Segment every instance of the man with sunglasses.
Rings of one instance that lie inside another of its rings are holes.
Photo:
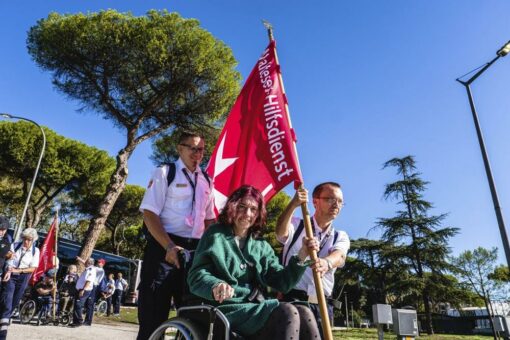
[[[156,169],[153,173],[140,207],[147,230],[147,244],[144,253],[138,299],[138,315],[140,327],[137,339],[142,340],[147,339],[158,326],[168,318],[172,297],[175,303],[179,308],[182,296],[186,273],[179,260],[180,254],[195,250],[201,236],[206,228],[215,221],[213,193],[210,180],[204,172],[199,167],[204,155],[204,140],[202,136],[190,133],[185,133],[180,136],[177,148],[179,159],[173,164],[165,165]]]
[[[340,185],[335,182],[325,182],[315,187],[312,195],[315,212],[311,220],[314,235],[319,241],[320,245],[317,254],[320,259],[307,270],[300,281],[292,291],[285,295],[284,300],[289,301],[308,301],[316,318],[322,336],[322,327],[312,270],[318,271],[322,278],[323,288],[327,303],[329,317],[331,323],[333,316],[333,308],[331,296],[334,285],[334,274],[336,269],[344,266],[350,243],[348,235],[343,231],[335,230],[333,222],[339,214],[344,205],[343,194]],[[279,242],[283,244],[282,259],[282,264],[286,265],[290,258],[298,252],[301,246],[303,238],[306,234],[302,219],[293,217],[294,210],[304,203],[308,201],[308,192],[304,189],[299,189],[282,213],[277,222],[276,235]]]

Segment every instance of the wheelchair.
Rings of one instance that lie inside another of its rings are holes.
[[[157,328],[150,337],[149,340],[161,340],[165,339],[192,340],[243,340],[241,336],[231,331],[229,322],[223,313],[215,307],[205,304],[180,307],[177,311],[177,316],[166,321]]]
[[[51,296],[40,296],[30,299],[26,300],[22,305],[19,312],[19,318],[21,324],[29,324],[35,317],[37,325],[44,325],[53,322],[54,324],[58,324],[58,319],[52,320],[52,301]]]
[[[148,340],[166,340],[170,339],[187,340],[243,340],[243,337],[231,331],[229,321],[221,311],[216,307],[209,305],[190,293],[186,282],[184,280],[183,287],[183,300],[184,306],[177,308],[177,316],[166,321],[157,328],[150,336]],[[186,274],[189,269],[192,258],[192,253],[184,249],[179,255],[179,260],[181,264],[181,268],[185,268]]]

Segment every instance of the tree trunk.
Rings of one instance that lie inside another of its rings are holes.
[[[115,170],[111,177],[104,197],[99,206],[95,217],[91,220],[82,246],[79,255],[84,260],[88,259],[91,255],[97,241],[105,225],[105,223],[116,201],[122,192],[125,186],[128,172],[127,162],[135,147],[135,143],[131,143],[120,151],[117,156],[117,165]],[[79,269],[82,270],[84,268],[82,263],[78,262]]]
[[[494,340],[498,340],[499,338],[495,330],[494,324],[492,318],[492,317],[489,306],[488,298],[485,295],[483,298],[485,306],[486,306],[487,312],[489,319],[490,324],[493,334]]]
[[[432,319],[431,307],[428,289],[424,289],[426,290],[423,293],[423,300],[426,318],[426,322],[425,326],[427,334],[431,335],[434,334]]]

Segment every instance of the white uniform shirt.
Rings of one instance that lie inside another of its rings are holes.
[[[39,260],[40,252],[37,247],[32,246],[28,249],[24,249],[24,246],[18,246],[21,244],[18,242],[11,244],[11,250],[13,254],[12,258],[8,262],[8,266],[14,268],[22,269],[31,268],[37,268],[39,264]],[[18,249],[15,251],[16,247]]]
[[[120,278],[122,279],[116,279],[115,282],[115,290],[123,291],[125,286],[127,288],[128,283],[127,282],[124,278]]]
[[[96,273],[96,277],[94,281],[94,286],[98,286],[102,280],[105,274],[104,269],[96,266],[95,268],[94,266]]]
[[[94,283],[96,276],[96,267],[92,266],[89,266],[81,273],[76,284],[76,289],[79,290],[84,289],[86,282],[90,282]],[[93,289],[93,284],[92,284],[86,289],[84,290],[89,291]]]
[[[182,237],[190,238],[200,238],[204,230],[204,220],[215,219],[214,204],[214,199],[211,179],[211,187],[199,167],[193,173],[188,170],[180,158],[175,164],[176,168],[175,178],[169,186],[167,180],[168,166],[164,166],[156,169],[153,173],[140,207],[140,211],[148,210],[159,216],[166,232]],[[188,179],[183,172],[183,169],[188,173],[189,177],[196,187],[195,192],[195,202],[194,207],[192,210],[193,193],[193,189]],[[197,180],[197,185],[195,182],[195,177]]]
[[[113,295],[113,294],[115,291],[115,280],[113,279],[108,279],[108,281],[106,293],[109,295]]]
[[[336,241],[334,241],[334,229],[333,224],[324,232],[319,228],[314,216],[312,217],[312,226],[315,226],[314,231],[314,235],[319,241],[321,250],[318,252],[318,256],[322,258],[327,256],[332,252],[336,250],[342,250],[346,256],[350,246],[350,241],[346,232],[337,230],[338,234]],[[289,251],[289,246],[300,223],[301,218],[292,218],[291,223],[288,229],[288,236],[286,240],[278,239],[280,243],[284,244],[283,252],[285,261],[285,265],[287,265],[291,257],[297,254],[302,246],[302,238],[306,235],[304,227],[301,234],[296,240]],[[308,267],[303,276],[294,289],[305,291],[310,298],[311,303],[317,301],[312,269]],[[326,296],[331,296],[334,285],[334,275],[336,268],[325,273],[322,279],[323,289]]]

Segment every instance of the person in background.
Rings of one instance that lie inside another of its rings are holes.
[[[115,290],[115,285],[114,274],[110,273],[108,276],[107,280],[106,289],[101,293],[106,301],[107,303],[107,316],[110,316],[112,312],[112,298],[114,294]]]
[[[12,239],[7,232],[10,227],[9,221],[5,216],[0,216],[0,281],[3,280],[4,273],[7,271],[7,261],[13,254],[11,250]],[[6,321],[4,318],[4,321],[0,321],[0,339],[5,339],[7,335],[8,323],[8,318]],[[2,296],[2,292],[5,285],[0,284],[0,297]]]
[[[115,289],[113,297],[113,312],[114,316],[120,316],[120,309],[122,298],[124,291],[128,288],[128,284],[127,282],[123,277],[122,273],[118,272],[117,274],[117,278],[115,281]]]
[[[47,316],[51,310],[52,303],[53,299],[53,292],[55,288],[55,284],[52,275],[46,275],[41,281],[37,283],[34,287],[38,300],[40,300],[40,307],[41,305],[43,316]]]
[[[10,227],[9,220],[5,217],[0,215],[0,277],[3,277],[3,274],[6,270],[6,262],[12,255],[11,249],[12,239],[7,232]]]
[[[92,323],[94,312],[94,306],[97,301],[101,296],[100,285],[105,275],[104,269],[103,268],[106,262],[105,260],[101,258],[97,262],[97,266],[94,266],[96,273],[94,284],[92,291],[86,302],[86,316],[84,324],[90,326]]]
[[[38,238],[38,232],[33,228],[25,228],[21,235],[21,242],[14,242],[11,246],[12,257],[7,262],[7,271],[4,275],[2,285],[2,295],[0,301],[0,324],[8,322],[15,308],[17,308],[22,297],[28,285],[31,276],[33,272],[39,265],[39,249],[34,245]]]
[[[78,327],[82,325],[83,321],[82,309],[83,309],[85,303],[92,292],[96,274],[96,271],[94,265],[94,259],[90,258],[85,262],[86,268],[80,275],[76,284],[76,292],[74,304],[73,319],[73,323],[69,326],[74,327]]]
[[[76,285],[78,278],[77,269],[76,265],[73,264],[68,267],[66,276],[65,276],[60,288],[59,292],[60,296],[60,303],[59,312],[68,312],[72,310],[72,303],[73,299],[76,295]]]

